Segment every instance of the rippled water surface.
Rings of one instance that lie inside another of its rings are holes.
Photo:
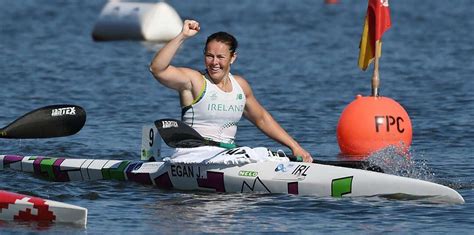
[[[384,36],[383,55],[381,59],[381,93],[396,100],[405,107],[413,122],[412,158],[416,166],[405,173],[413,177],[434,181],[455,188],[465,199],[467,204],[455,205],[377,198],[321,198],[287,195],[220,194],[167,191],[128,182],[104,181],[56,183],[9,170],[0,172],[0,189],[34,195],[89,208],[88,228],[59,224],[0,222],[1,234],[34,231],[85,233],[120,233],[124,232],[153,233],[291,232],[300,233],[448,233],[465,234],[474,229],[474,154],[474,99],[472,94],[474,67],[472,2],[468,0],[446,1],[441,0],[399,1],[391,1],[392,27]],[[160,118],[179,118],[180,110],[176,93],[158,84],[148,72],[148,65],[157,47],[136,41],[93,42],[91,32],[105,1],[21,0],[0,0],[0,125],[4,126],[28,111],[51,104],[70,103],[85,107],[88,117],[85,127],[76,135],[57,139],[25,140],[0,139],[0,154],[42,155],[81,158],[139,160],[142,125]],[[318,159],[336,160],[339,152],[335,130],[340,113],[356,94],[369,95],[371,72],[361,72],[357,67],[358,47],[366,6],[366,1],[343,1],[336,5],[325,5],[322,0],[204,1],[174,0],[169,2],[183,18],[192,18],[201,21],[202,32],[185,43],[174,60],[175,64],[202,69],[202,46],[207,35],[221,30],[233,33],[240,42],[239,57],[232,71],[247,78],[259,100],[294,137]],[[238,138],[240,145],[281,147],[256,130],[247,120],[239,126]]]

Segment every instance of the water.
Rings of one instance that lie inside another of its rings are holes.
[[[400,0],[391,2],[392,27],[384,36],[383,55],[381,59],[381,94],[393,98],[405,107],[413,122],[412,160],[419,164],[408,172],[411,177],[427,179],[450,186],[460,192],[467,202],[463,205],[450,205],[375,198],[321,198],[286,195],[255,195],[170,192],[134,183],[109,181],[54,183],[27,174],[10,171],[0,171],[0,189],[29,194],[82,206],[90,209],[87,229],[64,224],[0,222],[1,234],[37,231],[79,233],[177,233],[266,232],[333,233],[467,233],[474,229],[473,150],[474,135],[473,60],[474,20],[471,16],[471,2],[467,0],[449,1],[418,1]],[[86,125],[77,135],[62,138],[38,140],[0,140],[0,154],[45,155],[61,157],[138,160],[142,125],[160,118],[179,118],[180,111],[176,93],[159,85],[148,72],[148,65],[155,52],[150,45],[134,41],[96,43],[91,40],[91,31],[105,1],[0,0],[0,88],[0,122],[2,127],[23,114],[39,107],[60,103],[72,103],[85,107],[88,117]],[[316,157],[323,160],[336,160],[339,152],[335,130],[340,113],[356,94],[369,95],[371,72],[361,72],[357,67],[358,45],[366,8],[366,1],[344,1],[337,5],[326,5],[321,1],[266,0],[262,1],[174,0],[168,2],[184,17],[201,21],[202,32],[182,47],[173,63],[199,69],[203,68],[201,50],[206,36],[213,32],[223,30],[233,33],[239,40],[238,60],[233,66],[234,73],[244,75],[252,86],[256,97],[295,138]],[[240,145],[281,147],[256,130],[247,120],[239,126],[238,139]]]

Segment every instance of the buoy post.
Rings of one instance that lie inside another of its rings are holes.
[[[379,58],[381,54],[381,41],[379,40],[376,41],[375,54],[374,67],[372,79],[372,96],[376,97],[379,96],[379,88],[380,84],[379,71]]]

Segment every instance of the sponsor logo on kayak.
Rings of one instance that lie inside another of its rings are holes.
[[[52,109],[51,117],[52,115],[52,117],[68,115],[76,115],[76,111],[75,107],[66,107],[64,108]]]
[[[171,128],[175,127],[176,128],[178,127],[178,123],[175,121],[162,121],[162,127],[165,128]]]
[[[253,181],[254,182],[248,183],[244,180],[242,183],[241,189],[241,193],[250,192],[263,192],[272,193],[270,189],[265,185],[259,177],[255,177]]]
[[[291,163],[286,165],[282,163],[283,164],[279,164],[275,169],[275,172],[286,172],[290,170],[294,167],[294,164]]]
[[[256,177],[258,174],[258,172],[252,171],[239,171],[239,176],[250,177]]]
[[[285,166],[283,165],[285,164],[280,164],[275,168],[275,172],[286,172],[287,170]]]

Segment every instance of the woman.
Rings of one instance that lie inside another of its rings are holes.
[[[237,42],[233,36],[224,32],[218,32],[208,37],[204,53],[206,70],[202,73],[193,69],[182,67],[175,67],[170,64],[178,49],[185,40],[197,34],[200,30],[199,23],[193,20],[185,20],[181,33],[159,50],[153,59],[150,68],[153,75],[160,83],[167,87],[175,90],[179,93],[181,105],[183,108],[182,119],[206,138],[216,141],[230,143],[234,142],[238,122],[243,115],[268,136],[291,149],[294,156],[301,156],[305,162],[311,162],[313,157],[297,143],[273,118],[260,104],[253,94],[250,86],[244,78],[230,73],[231,65],[237,58]]]

